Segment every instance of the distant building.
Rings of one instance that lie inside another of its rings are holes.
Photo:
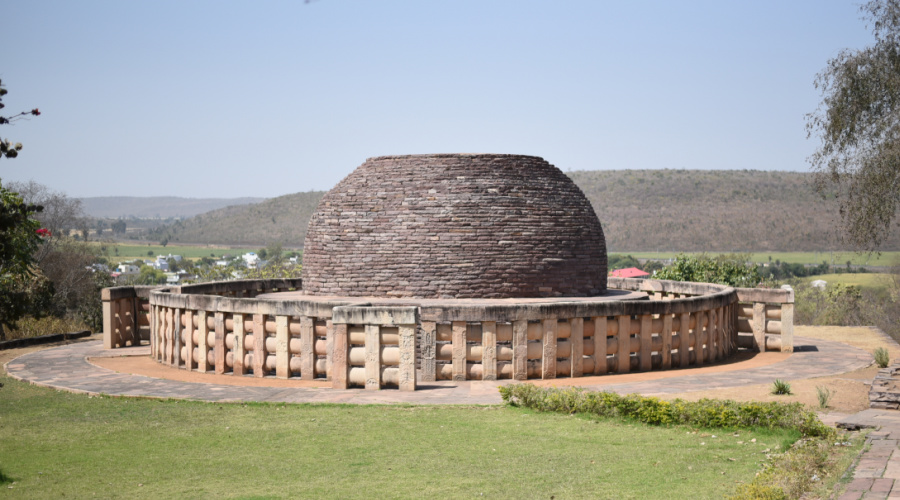
[[[827,282],[824,280],[813,280],[810,284],[811,287],[816,288],[820,290],[824,290],[826,288]]]
[[[259,264],[259,259],[258,255],[254,252],[249,252],[242,255],[242,259],[246,267],[251,268],[256,268]]]
[[[117,272],[123,275],[134,275],[140,273],[140,269],[137,265],[121,263],[117,268]]]
[[[167,258],[161,255],[157,257],[156,261],[153,262],[152,267],[165,272],[169,270],[169,266]]]
[[[650,274],[637,268],[631,267],[633,268],[628,268],[615,270],[611,272],[611,276],[623,278],[640,278],[649,276]]]

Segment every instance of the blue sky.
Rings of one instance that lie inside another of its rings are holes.
[[[0,127],[0,136],[25,144],[16,160],[0,160],[0,178],[5,182],[31,179],[73,196],[271,197],[301,191],[329,189],[369,157],[388,154],[474,152],[539,155],[563,170],[690,168],[806,171],[817,141],[806,138],[804,115],[817,107],[819,96],[813,85],[815,74],[843,48],[859,48],[872,42],[855,2],[826,0],[635,2],[577,1],[432,1],[344,0],[240,2],[225,1],[151,2],[0,0],[5,22],[0,32],[0,76],[6,89],[4,116],[39,106],[42,116]]]

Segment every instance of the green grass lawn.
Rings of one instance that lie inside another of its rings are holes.
[[[587,498],[720,498],[754,477],[769,450],[783,449],[799,436],[793,431],[739,431],[668,428],[531,411],[503,406],[482,407],[217,404],[85,396],[36,387],[0,376],[0,491],[8,498],[102,497],[107,498],[419,498],[424,497]]]
[[[168,245],[164,247],[158,244],[141,245],[109,243],[95,243],[106,247],[110,261],[115,263],[137,259],[148,259],[153,258],[157,255],[181,255],[185,258],[194,260],[204,257],[210,257],[214,256],[218,258],[225,254],[236,255],[246,253],[257,249],[222,247]],[[153,257],[147,254],[152,251]]]
[[[887,267],[900,263],[900,252],[894,251],[892,252],[883,252],[879,255],[859,254],[852,252],[769,252],[751,253],[751,261],[759,263],[768,262],[770,256],[773,262],[777,260],[788,263],[813,264],[819,264],[823,261],[839,266],[845,266],[848,259],[854,265],[859,265]],[[618,251],[609,253],[624,255],[630,255],[639,259],[671,259],[679,254],[675,252],[625,252]],[[723,252],[707,252],[708,255],[717,255]]]

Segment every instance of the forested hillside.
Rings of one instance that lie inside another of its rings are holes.
[[[808,183],[812,174],[792,172],[671,170],[620,170],[616,171],[577,171],[568,173],[591,201],[602,224],[610,251],[804,251],[850,249],[841,245],[833,229],[838,216],[835,204],[817,197]],[[161,240],[165,238],[174,242],[262,245],[278,242],[291,247],[302,246],[308,221],[323,193],[307,192],[278,197],[256,204],[219,209],[158,229],[147,235],[148,239]],[[895,233],[883,250],[900,250],[900,239]]]
[[[320,190],[281,196],[250,205],[230,206],[209,212],[150,231],[147,237],[152,240],[186,243],[248,245],[265,245],[278,242],[290,247],[301,247],[306,234],[308,222],[324,193]]]
[[[613,251],[704,251],[719,252],[742,251],[805,251],[851,249],[841,244],[834,230],[839,216],[835,203],[821,199],[810,187],[811,174],[795,172],[670,170],[620,170],[616,171],[581,171],[568,173],[591,201],[603,225],[609,249]],[[900,250],[900,240],[896,231],[883,250]]]
[[[244,205],[262,202],[266,198],[199,198],[165,197],[93,197],[81,198],[82,207],[87,215],[96,218],[108,218],[112,219],[125,218],[147,219],[151,218],[158,219],[190,217],[221,208],[233,205]]]

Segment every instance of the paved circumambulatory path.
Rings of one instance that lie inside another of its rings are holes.
[[[149,346],[104,351],[100,341],[73,344],[29,353],[7,363],[7,371],[13,377],[40,385],[73,391],[121,396],[137,396],[199,400],[203,401],[320,402],[368,404],[377,403],[449,404],[498,404],[502,402],[497,387],[512,382],[508,380],[493,382],[472,381],[462,382],[443,381],[420,384],[416,392],[403,392],[393,389],[370,391],[359,389],[337,390],[321,386],[285,386],[269,376],[256,381],[272,380],[272,385],[234,385],[226,383],[203,383],[157,378],[110,370],[91,363],[88,358],[113,357],[124,355],[149,357]],[[868,352],[842,343],[796,337],[794,353],[775,363],[743,369],[739,363],[729,370],[727,361],[718,367],[649,372],[640,374],[558,379],[553,384],[581,386],[587,389],[651,395],[662,395],[702,390],[770,383],[775,379],[790,380],[818,377],[848,372],[871,365],[872,357]],[[212,378],[226,381],[231,375],[220,375]]]

